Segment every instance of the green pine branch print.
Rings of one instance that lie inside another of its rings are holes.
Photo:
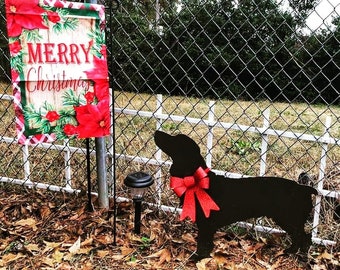
[[[67,9],[58,8],[54,7],[44,6],[44,9],[48,11],[57,12],[60,17],[60,21],[56,22],[52,27],[53,31],[57,34],[61,34],[66,31],[71,30],[69,31],[74,31],[78,27],[79,21],[77,18],[74,18],[68,17],[70,13]],[[43,16],[46,23],[47,24],[49,23],[47,14],[44,14]]]
[[[67,89],[69,90],[66,90],[62,97],[63,99],[62,103],[63,103],[64,106],[78,106],[86,103],[85,99],[82,97],[84,96],[83,93],[77,96],[73,90],[71,89]]]
[[[62,20],[61,21],[56,23],[52,28],[55,33],[60,34],[64,32],[65,31],[75,31],[78,26],[79,20],[75,18],[62,18]]]
[[[23,73],[24,64],[23,61],[23,55],[24,55],[23,51],[20,51],[17,55],[10,58],[10,62],[12,69],[16,70],[19,73]]]
[[[34,106],[33,104],[28,104],[25,108],[24,112],[25,118],[28,121],[34,124],[38,124],[40,123],[42,118],[40,110],[37,111]]]
[[[24,113],[26,121],[34,128],[39,132],[43,134],[49,133],[51,130],[51,125],[47,118],[45,117],[46,113],[50,110],[53,110],[53,106],[49,104],[45,101],[43,105],[39,108],[37,110],[33,104],[28,104],[25,108]]]
[[[55,110],[53,105],[50,104],[46,101],[45,101],[42,106],[41,108],[44,110],[41,112],[46,113],[49,111],[51,111]]]
[[[29,104],[25,106],[24,113],[25,119],[29,124],[29,126],[44,134],[56,133],[57,139],[69,138],[65,133],[64,129],[65,125],[77,126],[78,124],[76,117],[76,113],[74,107],[80,106],[86,104],[86,101],[84,97],[84,90],[80,94],[76,94],[76,92],[71,89],[65,91],[62,97],[62,101],[63,107],[57,111],[53,104],[49,103],[46,101],[37,108],[33,104]]]
[[[42,37],[39,33],[39,29],[27,30],[29,29],[24,29],[22,32],[22,34],[28,42],[32,42],[35,43],[41,40],[42,38]]]
[[[94,43],[91,49],[92,54],[98,57],[100,57],[102,56],[102,52],[101,52],[103,44],[104,46],[105,44],[105,36],[103,32],[98,29],[94,29],[89,32],[88,37],[94,41]]]
[[[75,112],[74,108],[70,106],[71,107],[65,107],[59,111],[59,113],[60,117],[58,121],[61,126],[63,126],[66,124],[68,124],[77,125],[77,121],[75,116]]]

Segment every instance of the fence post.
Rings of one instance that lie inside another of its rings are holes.
[[[99,207],[102,208],[109,208],[108,190],[107,183],[107,179],[106,158],[107,153],[106,149],[105,138],[103,137],[98,137],[100,138],[95,138],[96,158],[97,175],[98,191],[98,197]],[[95,4],[97,4],[97,0],[85,0],[85,2]]]
[[[162,114],[162,105],[163,99],[161,94],[157,94],[156,98],[157,100],[156,106],[156,110],[155,115],[157,120],[156,125],[156,130],[161,130],[163,120],[160,118],[157,117]],[[160,206],[161,205],[162,195],[162,178],[161,180],[162,174],[161,167],[159,167],[155,174],[156,182],[156,191],[158,195],[157,201],[157,205]],[[156,151],[155,156],[157,160],[158,161],[162,160],[162,151],[156,145]]]
[[[30,166],[29,157],[29,153],[28,144],[27,146],[26,144],[22,146],[23,156],[24,172],[24,176],[25,186],[26,184],[30,184],[32,183],[30,179]]]
[[[321,143],[321,147],[322,147],[320,163],[318,182],[317,187],[318,191],[324,190],[323,189],[323,185],[326,166],[327,153],[328,149],[328,143]],[[315,205],[314,210],[313,226],[312,231],[312,238],[316,238],[318,231],[319,220],[320,216],[321,204],[322,195],[318,194],[316,197]],[[329,131],[329,129],[331,125],[331,117],[327,115],[326,119],[324,133],[322,137],[327,140],[330,136]]]
[[[214,120],[215,112],[214,114],[215,108],[215,103],[214,101],[210,101],[209,104],[208,123],[207,145],[207,150],[206,163],[209,168],[213,167],[212,166],[212,157],[213,139],[213,134],[214,124],[215,118]]]
[[[71,158],[71,154],[69,148],[69,139],[65,139],[63,143],[65,151],[64,155],[65,177],[65,188],[68,189],[72,189],[71,176],[71,163],[70,165]]]
[[[266,132],[270,125],[269,119],[270,115],[270,110],[268,107],[263,113],[263,118],[264,116],[263,123],[263,132],[261,132],[262,140],[261,150],[260,161],[260,176],[264,176],[266,171],[266,159],[268,144],[268,135],[264,132]]]

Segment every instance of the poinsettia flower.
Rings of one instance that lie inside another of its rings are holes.
[[[106,57],[99,58],[99,57],[94,56],[93,62],[94,64],[93,68],[84,72],[86,73],[88,79],[92,80],[94,83],[95,96],[100,100],[107,99],[109,95],[108,72]]]
[[[11,56],[15,56],[20,52],[22,48],[20,42],[17,40],[9,44],[9,48]]]
[[[83,105],[84,106],[75,107],[76,114],[76,118],[79,124],[77,128],[78,128],[78,137],[80,138],[101,137],[110,134],[110,118],[109,103],[108,99],[101,101],[95,105],[91,104]]]
[[[87,104],[89,104],[93,102],[95,97],[94,93],[89,91],[90,92],[87,92],[84,96],[86,100]]]
[[[60,117],[60,115],[55,111],[48,111],[45,117],[49,122],[53,122],[59,119]]]
[[[48,20],[54,23],[56,23],[60,21],[61,19],[58,13],[57,12],[49,11],[48,10],[47,15]]]
[[[33,30],[34,29],[48,29],[48,27],[42,22],[44,22],[42,14],[46,12],[44,9],[39,6],[39,0],[21,1],[23,0],[6,0],[6,6],[8,37],[16,37],[21,35],[23,29]]]
[[[64,133],[68,136],[72,136],[77,134],[77,126],[70,124],[65,124],[63,128]]]

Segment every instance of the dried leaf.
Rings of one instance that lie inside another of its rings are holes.
[[[266,269],[271,269],[272,268],[271,264],[268,263],[262,260],[258,259],[257,258],[257,262],[261,265]]]
[[[97,255],[101,258],[103,258],[110,254],[110,251],[106,250],[97,250]],[[122,257],[121,258],[125,256],[122,255],[118,255]]]
[[[55,263],[55,259],[47,257],[46,257],[42,259],[43,264],[50,266],[50,267],[54,267]]]
[[[173,238],[172,241],[173,242],[179,244],[183,244],[185,241],[182,239],[177,238]]]
[[[120,248],[121,252],[122,255],[125,256],[126,256],[136,251],[135,250],[135,249],[127,247],[124,247],[124,246]]]
[[[42,205],[40,209],[39,208],[41,218],[44,220],[50,216],[51,212],[50,207],[49,207],[46,205]]]
[[[188,243],[196,244],[196,241],[193,235],[189,233],[185,233],[187,234],[183,234],[182,237],[183,240]]]
[[[166,261],[166,262],[170,262],[171,260],[171,253],[168,249],[164,248],[165,249],[162,249],[155,253],[148,256],[146,257],[149,258],[158,258],[159,256],[159,260],[157,264],[157,265],[161,265],[162,264]]]
[[[12,254],[14,253],[7,253],[9,254],[4,254],[2,257],[2,261],[3,265],[5,265],[20,258],[25,257],[22,253]]]
[[[130,234],[129,232],[128,237],[131,241],[138,242],[143,242],[142,237],[139,237],[138,235],[131,233]]]
[[[16,226],[27,226],[31,227],[33,231],[37,231],[36,220],[32,218],[26,218],[28,219],[23,219],[18,221],[13,224]]]
[[[327,267],[325,265],[321,265],[317,264],[319,265],[314,265],[312,266],[312,270],[327,270]]]
[[[322,259],[331,260],[335,257],[334,256],[326,251],[325,251],[317,257],[319,258],[317,259]]]
[[[59,264],[57,269],[64,270],[70,270],[74,268],[69,264],[70,263],[64,262],[60,264]]]
[[[93,238],[91,237],[86,239],[82,242],[81,243],[81,247],[87,246],[92,244],[93,242]]]
[[[164,248],[166,249],[162,249],[160,255],[159,262],[158,260],[158,265],[160,265],[164,263],[165,262],[170,262],[171,260],[171,253],[168,249]]]
[[[122,255],[116,254],[118,255],[111,255],[110,258],[114,260],[120,261],[126,256]],[[98,256],[101,258],[104,258],[100,256]],[[104,257],[107,255],[106,253]]]
[[[56,248],[61,246],[63,244],[60,242],[51,242],[43,241],[46,246],[42,252],[42,254],[46,254],[45,253],[50,251]]]
[[[223,256],[216,254],[215,253],[213,257],[216,262],[220,267],[221,264],[221,266],[228,262],[228,260],[226,256]]]
[[[85,248],[81,248],[75,253],[78,254],[89,254],[91,252],[92,248],[93,247],[89,247]]]
[[[78,209],[76,214],[70,217],[70,220],[79,220],[82,215],[84,214],[86,207],[85,205],[83,206],[79,209]]]
[[[277,259],[276,260],[271,266],[271,269],[275,269],[277,268],[282,264],[283,256],[276,256]]]
[[[94,268],[91,262],[89,261],[88,260],[85,264],[84,266],[83,264],[82,270],[90,270],[94,269]]]
[[[254,245],[253,243],[247,241],[241,240],[240,242],[241,246],[243,249],[248,255],[256,253],[256,251],[264,246],[264,243],[261,243],[259,242]]]
[[[60,250],[55,250],[55,251],[52,256],[55,261],[55,262],[60,263],[62,262],[64,255],[65,254],[59,251]]]
[[[239,246],[239,242],[235,240],[232,240],[228,242],[228,245],[232,247],[238,247]]]
[[[104,235],[98,235],[100,236],[96,237],[96,240],[102,244],[106,245],[111,244],[114,242],[114,239],[112,235],[107,235],[108,234]]]
[[[69,252],[72,254],[74,254],[78,252],[80,250],[81,242],[80,235],[73,245],[69,248]]]
[[[41,250],[41,248],[36,244],[29,244],[25,246],[26,249],[31,252],[36,251],[36,252],[40,252]]]
[[[200,261],[196,263],[197,270],[209,270],[218,269],[215,261],[211,258],[205,258]]]

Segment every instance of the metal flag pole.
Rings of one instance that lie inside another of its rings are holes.
[[[100,138],[95,138],[96,158],[97,173],[98,193],[98,199],[99,207],[108,209],[109,207],[108,193],[107,180],[106,156],[106,149],[105,138],[103,137],[98,137]],[[85,3],[88,3],[97,4],[97,0],[85,0]]]
[[[115,160],[115,141],[114,139],[115,133],[114,116],[112,115],[111,117],[113,125],[112,124],[111,129],[112,137],[110,142],[111,144],[111,164],[112,168],[111,171],[111,175],[112,183],[111,190],[113,193],[113,225],[114,245],[117,245],[117,208],[118,210],[117,203],[117,199],[116,201],[117,195],[116,179]],[[109,20],[111,23],[112,19],[112,12],[118,10],[120,3],[118,0],[113,0],[115,1],[109,1],[108,5],[109,15]],[[113,61],[111,61],[110,64],[111,71],[114,70],[113,65]],[[114,101],[114,96],[112,93],[111,99],[112,97],[112,102],[111,106],[113,107]],[[111,73],[111,77],[114,81],[114,78]],[[113,2],[115,2],[115,7],[113,7]]]

